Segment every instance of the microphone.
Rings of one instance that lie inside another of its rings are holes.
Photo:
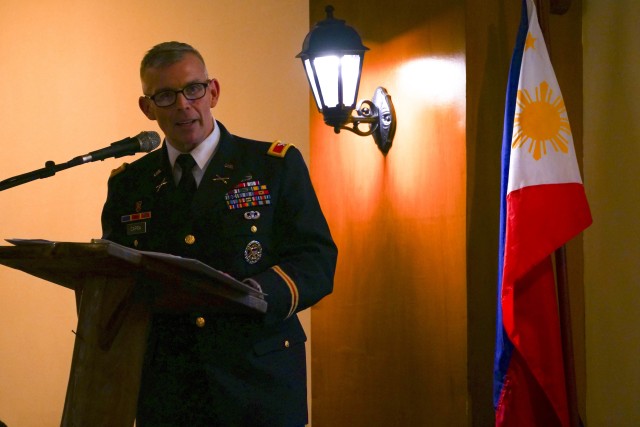
[[[71,161],[74,165],[87,163],[113,157],[118,158],[123,156],[132,155],[141,152],[150,152],[159,146],[161,140],[159,134],[153,131],[144,131],[133,137],[129,137],[113,143],[108,147],[93,151],[83,156],[79,156]]]

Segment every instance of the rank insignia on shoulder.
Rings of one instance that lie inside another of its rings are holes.
[[[284,158],[286,154],[286,153],[291,146],[294,146],[291,144],[287,144],[279,140],[275,140],[271,145],[267,153],[267,154],[271,156]]]
[[[119,167],[117,168],[112,170],[109,178],[112,178],[117,175],[124,171],[128,165],[128,163],[124,163]]]

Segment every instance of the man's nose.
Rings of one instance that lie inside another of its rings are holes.
[[[181,92],[180,92],[176,94],[176,105],[181,108],[187,107],[191,105],[191,101],[185,97],[185,95]]]

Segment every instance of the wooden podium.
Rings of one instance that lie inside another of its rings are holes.
[[[76,243],[24,240],[9,240],[16,246],[0,246],[0,263],[75,291],[78,310],[78,321],[70,374],[61,426],[86,427],[131,427],[135,421],[137,400],[147,337],[153,312],[188,312],[200,309],[210,311],[266,313],[267,304],[262,293],[235,279],[196,260],[177,257],[167,254],[137,251],[108,241],[96,240],[91,243]]]

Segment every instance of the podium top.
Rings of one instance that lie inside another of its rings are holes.
[[[265,313],[267,305],[262,292],[234,278],[195,259],[184,258],[164,253],[139,251],[105,240],[96,239],[89,243],[59,242],[36,239],[7,239],[15,246],[0,246],[0,264],[23,271],[29,274],[77,291],[82,288],[83,283],[96,277],[103,277],[107,280],[124,279],[141,279],[161,284],[165,295],[161,298],[165,303],[174,297],[187,293],[193,301],[201,297],[211,296],[234,302],[258,312]],[[167,290],[171,290],[171,295],[166,295]]]

